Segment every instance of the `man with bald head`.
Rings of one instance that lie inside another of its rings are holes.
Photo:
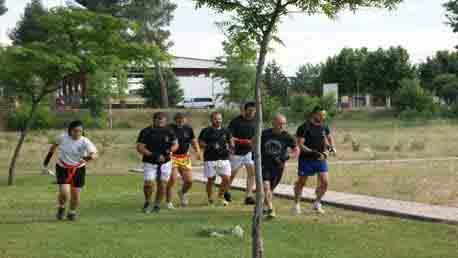
[[[262,170],[263,176],[263,182],[265,194],[266,216],[269,218],[273,218],[276,216],[273,208],[272,199],[273,191],[279,183],[283,174],[286,161],[290,159],[290,152],[295,157],[299,154],[299,149],[293,136],[286,131],[287,120],[285,116],[281,114],[276,114],[272,122],[273,128],[267,129],[262,132],[261,141]]]

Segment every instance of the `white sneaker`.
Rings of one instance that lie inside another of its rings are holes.
[[[181,206],[187,206],[189,205],[189,201],[186,194],[185,194],[180,190],[178,193],[178,198],[179,196]]]
[[[174,205],[172,205],[174,204],[170,202],[166,204],[166,208],[170,210],[175,210],[176,209]]]
[[[321,202],[315,201],[313,204],[313,210],[319,214],[324,214],[325,212],[322,207],[322,206]]]
[[[292,209],[292,213],[295,215],[298,215],[302,213],[302,211],[299,203],[295,203]]]

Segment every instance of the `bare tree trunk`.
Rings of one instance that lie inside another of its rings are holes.
[[[169,108],[168,90],[167,86],[167,82],[164,77],[162,71],[162,69],[159,62],[156,62],[155,65],[157,75],[159,80],[161,91],[161,107],[164,108]]]
[[[32,121],[34,115],[38,106],[38,102],[33,102],[32,105],[28,118],[25,123],[23,128],[21,130],[20,136],[10,163],[9,170],[8,181],[8,185],[11,186],[15,184],[15,173],[17,160],[18,160],[21,149],[28,132],[28,130]]]

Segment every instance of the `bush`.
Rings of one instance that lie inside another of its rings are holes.
[[[431,117],[439,112],[439,108],[434,102],[432,95],[427,91],[421,87],[418,80],[405,79],[401,81],[401,87],[397,91],[394,96],[393,101],[393,105],[401,119],[405,119],[410,120],[418,118],[426,119],[433,118]]]
[[[328,116],[331,120],[337,113],[337,108],[335,102],[335,95],[328,95],[321,98],[317,97],[305,96],[293,96],[290,101],[290,105],[289,112],[288,116],[292,119],[298,121],[302,121],[308,118],[313,110],[315,106],[319,105],[328,111]]]

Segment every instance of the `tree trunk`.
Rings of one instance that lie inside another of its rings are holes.
[[[8,181],[8,185],[11,186],[15,184],[15,173],[17,160],[18,160],[21,149],[28,132],[28,130],[32,121],[34,115],[38,106],[38,102],[33,102],[32,105],[29,115],[21,131],[18,143],[17,144],[12,158],[10,163],[9,170]]]
[[[157,75],[159,80],[161,93],[161,107],[164,108],[169,108],[169,103],[168,94],[167,83],[163,75],[162,70],[162,69],[159,62],[156,62],[155,65]]]

